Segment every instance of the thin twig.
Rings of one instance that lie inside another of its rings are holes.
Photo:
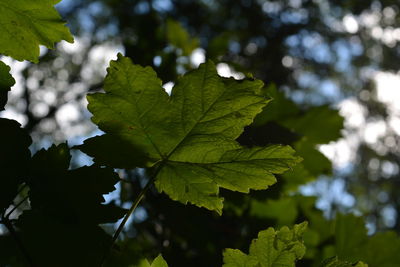
[[[29,267],[34,267],[38,265],[35,265],[32,258],[28,252],[22,241],[18,235],[9,219],[5,217],[3,217],[2,220],[2,222],[6,227],[15,241],[18,247],[25,259]]]
[[[162,167],[162,164],[159,164],[153,174],[148,181],[145,186],[141,191],[140,193],[133,203],[115,232],[113,236],[111,244],[108,250],[104,253],[100,266],[103,266],[105,261],[113,248],[115,243],[123,229],[129,218],[134,212],[146,193],[149,189],[154,181],[158,173]]]

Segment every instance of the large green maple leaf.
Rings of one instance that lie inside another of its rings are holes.
[[[170,96],[163,90],[161,82],[151,68],[132,64],[131,60],[120,55],[116,61],[112,61],[104,85],[105,94],[97,93],[88,96],[89,103],[88,108],[94,115],[92,119],[106,134],[89,139],[80,149],[94,157],[97,163],[122,168],[145,167],[154,167],[157,189],[166,193],[173,199],[185,203],[189,202],[202,207],[222,213],[223,199],[217,195],[220,187],[245,193],[252,189],[265,189],[276,182],[274,174],[282,173],[299,161],[289,146],[276,146],[245,148],[240,146],[235,140],[243,131],[244,126],[249,125],[255,116],[270,100],[261,94],[262,82],[257,80],[238,80],[222,78],[218,75],[214,64],[210,61],[183,76],[174,87]]]
[[[248,255],[237,249],[226,249],[223,254],[224,259],[224,263],[223,267],[295,267],[295,262],[303,257],[306,249],[302,240],[302,236],[307,227],[307,223],[305,222],[294,226],[292,230],[287,227],[286,226],[277,231],[272,227],[258,233],[258,238],[253,240],[250,246],[250,251]]]
[[[73,42],[73,38],[68,28],[64,26],[65,22],[61,20],[60,16],[54,7],[60,0],[16,0],[12,1],[6,0],[0,0],[0,34],[1,38],[0,47],[0,53],[14,58],[21,61],[26,60],[37,62],[39,55],[39,45],[43,45],[49,48],[53,48],[55,42],[65,40],[69,42]]]

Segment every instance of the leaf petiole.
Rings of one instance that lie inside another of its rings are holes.
[[[129,218],[134,212],[143,198],[146,193],[150,188],[162,167],[163,166],[162,161],[156,168],[154,172],[150,178],[149,179],[145,186],[132,204],[130,208],[124,217],[113,236],[109,249],[105,252],[100,265],[102,267],[109,254],[114,246],[115,243],[123,229]]]
[[[29,196],[25,196],[22,200],[15,205],[6,215],[4,215],[5,218],[9,219],[10,215],[20,206],[29,198]]]

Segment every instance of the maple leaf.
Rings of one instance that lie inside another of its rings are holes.
[[[97,93],[88,96],[88,108],[94,115],[92,119],[106,134],[89,139],[79,148],[93,157],[96,163],[122,168],[145,167],[155,167],[156,185],[159,191],[164,192],[172,198],[185,204],[189,202],[202,207],[222,213],[223,199],[218,196],[220,187],[246,193],[251,189],[265,189],[276,182],[274,175],[284,172],[299,161],[290,147],[277,145],[264,147],[243,148],[235,140],[242,132],[244,127],[252,122],[254,117],[270,100],[261,94],[262,82],[257,80],[239,80],[221,78],[211,60],[183,76],[174,87],[170,97],[165,91],[152,68],[135,65],[128,58],[118,55],[118,59],[111,62],[105,82],[104,89],[106,93]]]
[[[246,254],[237,249],[226,249],[223,254],[224,259],[224,263],[223,267],[294,267],[296,260],[301,259],[305,253],[305,246],[303,245],[302,236],[307,227],[307,223],[303,222],[302,224],[295,225],[291,231],[288,227],[283,227],[277,231],[271,227],[266,230],[259,232],[258,237],[252,241],[249,254]]]
[[[162,256],[163,255],[158,255],[153,261],[151,265],[147,260],[143,260],[139,265],[139,267],[168,267],[168,265],[167,263]]]
[[[34,62],[38,62],[39,52],[39,45],[43,45],[50,49],[54,47],[54,43],[63,40],[73,43],[73,38],[68,29],[64,24],[54,6],[60,0],[38,0],[34,1],[26,0],[11,1],[5,0],[0,0],[0,35],[2,39],[0,43],[0,53],[14,58],[20,61],[27,60]]]

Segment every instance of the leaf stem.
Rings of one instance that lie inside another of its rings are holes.
[[[129,218],[133,213],[144,196],[150,187],[154,179],[149,179],[149,180],[138,196],[133,203],[129,210],[125,216],[123,220],[120,224],[113,237],[112,241],[113,245],[122,231]]]
[[[114,246],[115,243],[123,229],[129,218],[134,212],[141,201],[144,197],[146,192],[148,191],[162,167],[162,161],[156,168],[154,172],[146,184],[132,204],[130,208],[121,222],[113,236],[111,244],[109,248],[105,253],[102,259],[100,266],[104,266],[103,265],[109,254]]]
[[[4,216],[5,218],[9,219],[10,215],[21,205],[30,197],[28,196],[25,197],[17,204]]]

